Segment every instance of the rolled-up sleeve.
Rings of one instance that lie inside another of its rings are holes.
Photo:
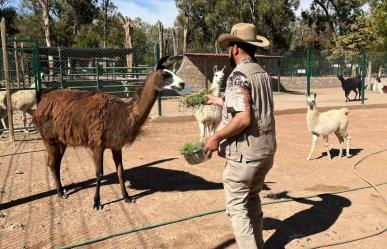
[[[227,108],[227,112],[230,113],[241,112],[246,110],[246,104],[248,100],[244,98],[246,93],[250,95],[251,97],[251,85],[246,76],[246,75],[240,72],[237,71],[233,73],[232,78],[232,84],[229,88],[225,93],[225,103]]]

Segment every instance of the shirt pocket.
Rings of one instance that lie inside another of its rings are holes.
[[[259,131],[263,132],[264,133],[272,131],[273,127],[273,122],[271,118],[269,117],[264,117],[258,120],[258,127]]]

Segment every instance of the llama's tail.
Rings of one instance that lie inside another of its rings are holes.
[[[341,108],[340,110],[346,115],[348,115],[349,111],[347,108]]]

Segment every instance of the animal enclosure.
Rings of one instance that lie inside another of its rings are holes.
[[[91,208],[95,186],[95,172],[91,156],[87,150],[82,148],[68,148],[62,162],[62,181],[69,194],[69,198],[64,200],[57,197],[54,182],[47,166],[45,149],[37,133],[31,133],[28,140],[21,141],[25,134],[20,134],[15,144],[0,144],[0,248],[55,248],[127,230],[165,223],[166,225],[131,233],[90,244],[86,248],[144,248],[221,248],[225,245],[232,249],[237,249],[226,213],[222,211],[175,223],[171,221],[224,208],[224,192],[221,180],[224,160],[214,154],[212,159],[198,165],[189,165],[178,150],[185,141],[197,141],[199,137],[196,121],[189,122],[161,123],[149,122],[144,128],[141,136],[132,146],[123,148],[124,176],[131,181],[124,185],[138,200],[133,204],[123,202],[111,153],[105,153],[106,165],[101,190],[103,211],[96,211]],[[368,235],[384,228],[387,209],[383,200],[372,188],[337,194],[327,194],[312,198],[267,205],[271,201],[289,200],[280,197],[295,197],[347,190],[368,185],[353,174],[353,165],[366,156],[384,148],[387,137],[387,108],[351,110],[349,132],[352,137],[351,158],[338,158],[339,142],[333,137],[330,144],[333,160],[327,160],[322,140],[318,142],[313,160],[305,161],[310,149],[311,138],[305,122],[306,106],[303,113],[274,116],[276,120],[278,147],[273,168],[267,176],[264,189],[261,193],[264,213],[264,239],[273,245],[283,245],[287,248],[306,248]],[[374,184],[386,182],[385,168],[387,155],[385,152],[365,159],[358,167],[359,173]],[[381,235],[343,245],[338,248],[369,248],[382,249],[387,242],[385,235]],[[380,185],[380,190],[386,194],[386,185]],[[289,154],[289,148],[297,152]],[[379,124],[375,130],[375,123]]]

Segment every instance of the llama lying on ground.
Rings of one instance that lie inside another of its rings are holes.
[[[328,134],[335,133],[340,143],[340,148],[339,157],[343,156],[342,155],[343,144],[346,143],[346,154],[348,158],[350,156],[349,152],[350,142],[351,137],[348,134],[347,129],[349,122],[347,116],[350,110],[344,108],[337,110],[332,110],[325,112],[320,113],[317,109],[316,102],[316,93],[313,98],[307,96],[307,100],[308,108],[306,118],[308,129],[312,136],[312,145],[311,150],[306,160],[310,160],[319,136],[322,134],[327,153],[329,159],[331,159],[328,142]]]
[[[220,123],[222,118],[222,107],[214,104],[210,105],[203,105],[198,108],[195,112],[195,117],[198,123],[200,132],[200,141],[203,142],[206,134],[211,135],[215,133],[216,129]],[[218,70],[216,65],[213,70],[214,70],[214,74],[212,83],[210,88],[211,94],[215,96],[220,97],[220,92],[221,84],[224,77],[224,73],[225,65],[222,70]]]
[[[344,101],[350,101],[349,97],[348,96],[351,91],[353,91],[355,92],[355,96],[353,100],[356,100],[357,95],[359,95],[359,101],[361,97],[361,77],[359,76],[351,78],[344,79],[342,75],[337,75],[337,76],[341,83],[343,89],[345,93],[346,100]]]
[[[124,145],[133,143],[150,112],[160,91],[164,88],[169,89],[180,90],[184,89],[184,82],[171,71],[166,69],[166,64],[172,62],[167,57],[163,57],[158,63],[155,71],[149,74],[139,95],[136,99],[130,102],[124,102],[120,98],[101,92],[96,92],[69,90],[58,90],[43,94],[35,112],[33,120],[42,137],[48,153],[48,165],[54,177],[58,195],[63,198],[67,197],[60,180],[60,167],[62,158],[67,146],[81,146],[92,149],[93,158],[96,168],[96,190],[94,200],[94,208],[98,209],[102,208],[100,200],[100,185],[103,174],[103,154],[105,149],[110,149],[112,152],[123,197],[126,202],[134,202],[133,198],[129,196],[126,190],[123,177],[122,149]]]

